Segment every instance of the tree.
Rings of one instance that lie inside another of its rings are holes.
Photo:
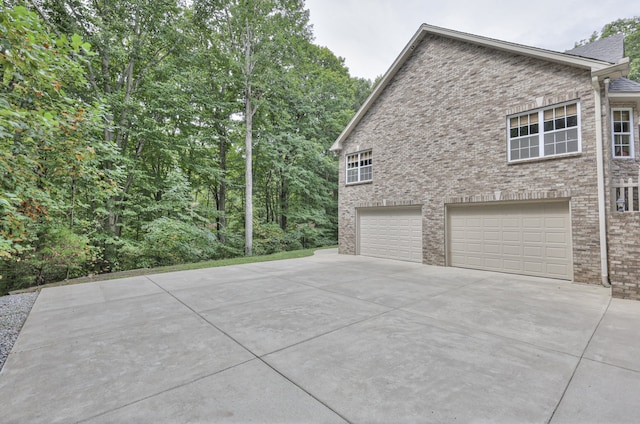
[[[308,13],[304,8],[304,2],[300,0],[198,0],[194,2],[196,13],[201,21],[206,22],[222,37],[223,42],[221,46],[229,59],[230,71],[242,80],[241,98],[244,104],[243,117],[245,137],[245,254],[249,257],[252,253],[253,237],[253,147],[254,117],[260,104],[268,101],[270,93],[268,88],[272,79],[290,63],[290,51],[288,47],[296,38],[309,38]]]
[[[351,78],[343,62],[327,49],[305,41],[298,44],[296,63],[271,83],[274,90],[273,101],[265,105],[260,119],[268,126],[257,144],[257,156],[259,160],[258,185],[262,188],[260,196],[264,206],[261,212],[266,222],[277,222],[283,231],[306,231],[304,244],[314,244],[310,238],[319,244],[337,240],[337,193],[338,173],[337,158],[327,150],[362,103],[363,92],[369,93],[370,87],[368,82]]]
[[[37,14],[19,5],[0,13],[0,72],[3,82],[0,90],[0,256],[10,268],[21,260],[28,260],[31,253],[42,247],[55,248],[50,242],[44,243],[47,229],[66,227],[68,231],[86,231],[90,224],[77,228],[78,221],[77,210],[87,208],[86,201],[95,201],[114,194],[116,190],[111,179],[101,171],[98,154],[109,156],[112,146],[96,137],[95,126],[105,111],[99,103],[87,103],[70,94],[87,83],[79,57],[89,54],[90,46],[77,34],[70,37],[52,35]],[[72,234],[50,240],[78,240]],[[86,195],[85,202],[81,202],[81,192]],[[69,253],[68,257],[86,257]]]

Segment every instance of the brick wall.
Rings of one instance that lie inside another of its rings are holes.
[[[594,99],[589,71],[490,49],[428,34],[342,146],[340,166],[339,241],[341,253],[356,254],[356,207],[375,204],[408,203],[423,204],[424,264],[445,265],[445,205],[455,199],[466,202],[495,201],[495,192],[500,192],[500,199],[541,199],[565,197],[571,201],[574,274],[575,282],[601,283],[598,226]],[[507,115],[575,99],[580,99],[582,152],[568,157],[507,164]],[[345,154],[372,148],[374,174],[372,183],[345,186]]]
[[[612,296],[620,298],[640,300],[640,213],[618,213],[614,212],[609,215],[608,228],[609,266],[610,281],[612,285]]]

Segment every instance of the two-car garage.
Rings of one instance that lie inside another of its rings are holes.
[[[571,219],[568,201],[552,202],[531,202],[473,205],[453,205],[446,208],[446,228],[447,264],[451,266],[571,280],[573,276],[571,226]],[[438,237],[429,233],[429,227],[423,232],[422,210],[418,207],[400,208],[364,208],[358,210],[358,251],[360,255],[421,262],[423,255],[423,237]]]

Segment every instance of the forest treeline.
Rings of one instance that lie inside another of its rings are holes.
[[[326,48],[315,45],[304,0],[33,0],[28,2],[0,0],[0,292],[82,275],[328,245],[337,241],[337,158],[327,150],[368,95],[373,82],[351,76],[343,61]]]

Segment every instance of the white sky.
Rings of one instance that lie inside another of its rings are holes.
[[[558,51],[563,51],[573,48],[576,41],[588,38],[595,31],[600,31],[604,25],[618,19],[640,16],[640,0],[540,0],[523,2],[511,0],[306,0],[316,44],[327,47],[337,56],[344,58],[351,75],[372,80],[385,73],[422,23],[521,44]]]

